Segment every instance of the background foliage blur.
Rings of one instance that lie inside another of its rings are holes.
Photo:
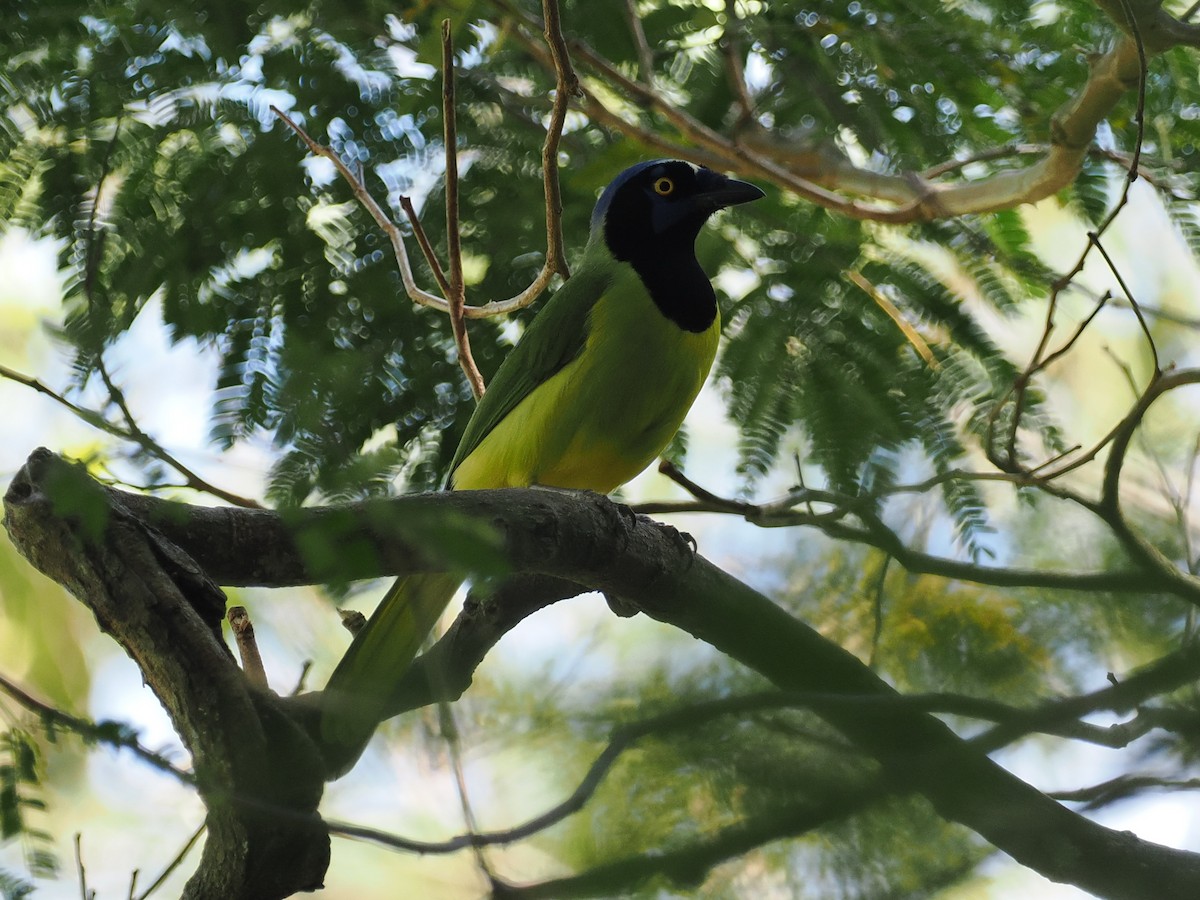
[[[515,295],[540,269],[545,243],[540,154],[555,76],[530,42],[539,10],[505,2],[207,5],[141,0],[69,4],[15,2],[0,28],[0,215],[9,256],[1,272],[4,367],[25,372],[128,434],[135,423],[159,441],[118,440],[100,428],[43,425],[52,400],[20,394],[3,461],[10,474],[37,442],[78,455],[116,482],[156,488],[180,483],[161,445],[221,486],[280,506],[436,487],[472,406],[445,316],[407,301],[386,240],[326,162],[310,156],[269,107],[281,108],[354,167],[399,223],[399,195],[411,195],[435,248],[445,251],[439,23],[449,17],[458,51],[458,128],[468,303]],[[775,186],[764,201],[716,220],[697,249],[719,286],[726,333],[716,375],[673,455],[692,478],[720,494],[760,502],[801,483],[859,504],[913,550],[976,565],[1100,571],[1128,568],[1127,553],[1101,520],[1032,486],[948,476],[981,468],[1012,413],[1010,390],[1038,345],[1052,288],[1123,193],[1132,152],[1140,148],[1143,175],[1105,239],[1125,286],[1094,256],[1058,304],[1058,345],[1111,289],[1115,294],[1061,360],[1031,381],[1018,431],[1022,465],[1098,441],[1130,408],[1155,363],[1196,364],[1200,94],[1195,51],[1177,47],[1150,60],[1139,147],[1136,90],[1110,112],[1074,184],[1038,205],[899,226],[828,212]],[[1053,139],[1051,116],[1088,78],[1088,54],[1110,47],[1119,29],[1099,5],[1044,2],[704,2],[573,0],[561,12],[585,84],[625,125],[573,111],[559,153],[568,253],[582,248],[597,191],[624,165],[662,153],[646,135],[671,135],[676,123],[586,59],[589,52],[719,135],[757,127],[813,156],[828,150],[871,173],[944,171],[967,182],[1022,167]],[[1104,685],[1104,677],[1168,653],[1194,637],[1188,604],[1162,594],[1002,587],[908,572],[883,550],[821,526],[780,532],[699,516],[680,518],[706,554],[771,594],[908,692],[946,691],[1018,704]],[[505,639],[455,712],[457,745],[434,712],[389,726],[389,743],[329,794],[330,815],[426,836],[463,829],[448,760],[462,749],[470,796],[487,828],[513,824],[570,790],[617,724],[762,686],[756,679],[660,625],[609,621],[593,599],[554,608]],[[776,709],[661,733],[626,753],[583,813],[490,859],[509,878],[524,881],[694,842],[731,822],[769,816],[782,799],[819,802],[859,784],[871,767],[813,715]],[[166,864],[203,817],[198,803],[125,757],[50,733],[0,700],[9,737],[0,748],[0,820],[6,838],[0,892],[21,897],[26,879],[70,866],[69,834],[80,830],[93,877],[121,880]],[[703,896],[959,896],[1014,876],[988,862],[990,847],[914,800],[895,800],[735,858],[694,889]],[[145,701],[113,699],[137,685],[134,669],[4,543],[0,545],[0,672],[76,713],[137,725],[146,744],[170,748],[174,739]],[[1145,422],[1125,470],[1125,513],[1168,559],[1191,572],[1196,558],[1189,505],[1198,444],[1195,405],[1187,392],[1164,399]],[[1195,730],[1162,730],[1108,756],[1037,736],[1008,749],[1001,759],[1047,790],[1134,772],[1180,782],[1194,774]],[[272,675],[288,683],[310,657],[322,679],[342,645],[326,602],[249,593]],[[339,843],[330,895],[364,897],[381,871],[425,885],[419,895],[470,896],[483,885],[471,854],[423,861]],[[473,352],[488,376],[537,308],[470,324]],[[49,246],[56,254],[62,294],[39,308],[14,278]],[[666,479],[648,475],[627,496],[683,499]],[[1069,473],[1072,489],[1095,491],[1099,463]],[[1185,688],[1157,702],[1194,715],[1195,692]],[[138,851],[87,852],[140,834]],[[1130,306],[1132,293],[1148,323],[1151,345]]]

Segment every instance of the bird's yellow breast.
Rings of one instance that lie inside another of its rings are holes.
[[[686,332],[659,311],[630,267],[620,265],[612,283],[590,313],[587,339],[580,354],[516,405],[457,467],[453,479],[455,489],[478,489],[538,484],[608,493],[641,472],[663,450],[678,429],[705,380],[713,362],[719,338],[719,316],[704,333]]]

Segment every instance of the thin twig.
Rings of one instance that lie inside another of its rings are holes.
[[[1131,186],[1138,176],[1144,133],[1145,88],[1147,77],[1147,59],[1140,28],[1127,0],[1119,0],[1130,24],[1139,66],[1138,77],[1138,103],[1136,115],[1137,130],[1134,150],[1129,162],[1127,173],[1120,196],[1094,231],[1088,233],[1088,241],[1070,271],[1056,279],[1052,286],[1042,335],[1029,364],[1018,377],[1007,395],[996,403],[988,420],[988,456],[993,463],[1007,471],[1020,469],[1016,447],[1028,386],[1033,376],[1045,366],[1044,357],[1054,326],[1054,319],[1060,295],[1074,280],[1082,270],[1093,247],[1108,257],[1099,241],[1127,204]],[[997,416],[1010,397],[1013,403],[1012,420],[1006,443],[1006,459],[999,460],[992,450],[992,434]],[[1156,375],[1161,371],[1154,342],[1141,311],[1109,259],[1109,267],[1117,277],[1154,353]],[[1055,477],[1060,476],[1065,469],[1057,471]],[[1069,467],[1078,467],[1078,461]]]
[[[424,256],[444,296],[449,296],[451,292],[450,284],[438,259],[417,214],[411,198],[406,195],[399,195],[399,202],[407,218]]]
[[[558,151],[570,101],[580,90],[579,79],[573,67],[563,34],[558,0],[543,0],[544,38],[549,49],[556,80],[554,101],[550,121],[542,151],[542,164],[546,210],[547,256],[542,272],[559,273],[566,279],[571,274],[565,257],[561,223],[562,200],[558,169]]]
[[[29,388],[50,398],[67,409],[82,421],[110,435],[123,440],[134,440],[129,432],[114,425],[97,412],[80,407],[35,378],[24,374],[0,364],[0,376]]]
[[[449,301],[421,289],[416,283],[402,233],[374,199],[363,183],[330,148],[317,142],[297,123],[275,106],[272,110],[302,141],[313,154],[329,160],[353,192],[355,197],[389,238],[407,296],[416,304],[449,313],[450,309]],[[528,287],[508,299],[491,301],[480,306],[464,305],[463,316],[468,319],[481,319],[507,314],[529,306],[547,287],[556,271],[552,259],[548,258],[542,269]],[[557,223],[557,233],[561,233],[561,198],[554,206],[547,200],[547,218]],[[555,171],[554,184],[557,191],[557,175]],[[556,246],[561,247],[561,236]],[[561,271],[566,274],[565,264]]]
[[[624,11],[627,25],[633,38],[638,58],[638,73],[642,81],[649,85],[653,84],[654,78],[654,61],[653,52],[647,39],[640,17],[636,8],[636,0],[624,0]]]
[[[177,459],[138,426],[129,411],[122,394],[109,378],[101,361],[99,369],[112,398],[125,417],[128,427],[124,428],[112,423],[101,413],[78,406],[37,379],[0,364],[0,376],[29,388],[50,398],[68,410],[83,422],[113,437],[139,445],[148,453],[183,476],[185,484],[169,486],[184,487],[214,496],[236,506],[247,508],[262,508],[254,499],[242,497],[211,484],[202,478]],[[149,490],[157,486],[138,486],[138,490]]]
[[[445,199],[447,242],[449,263],[447,300],[452,331],[457,350],[459,363],[477,401],[484,394],[485,384],[474,360],[464,319],[465,289],[462,267],[462,258],[459,216],[459,182],[457,160],[458,154],[455,97],[455,73],[453,39],[450,19],[444,19],[441,26],[442,44],[443,87],[442,97],[445,153]]]
[[[297,123],[279,108],[271,105],[272,112],[284,122],[301,140],[312,154],[329,160],[343,179],[350,187],[356,198],[389,238],[406,293],[414,303],[448,312],[449,306],[447,301],[419,288],[415,281],[403,237],[399,229],[374,199],[363,183],[330,147],[318,143]]]
[[[726,76],[738,107],[738,123],[748,123],[754,120],[754,104],[746,81],[741,36],[741,21],[737,11],[737,0],[725,0],[725,24],[720,46],[724,60]]]
[[[880,778],[870,778],[865,783],[855,782],[842,785],[828,797],[818,800],[806,798],[802,801],[763,811],[714,830],[695,840],[664,848],[656,847],[596,865],[580,873],[524,885],[503,884],[496,886],[493,896],[497,900],[556,900],[566,897],[634,896],[649,882],[654,881],[657,892],[662,893],[664,881],[690,893],[704,881],[707,874],[723,862],[744,857],[756,849],[779,839],[799,837],[846,818],[891,794],[893,790]]]
[[[360,838],[394,848],[428,854],[452,853],[471,846],[506,845],[533,836],[584,808],[616,761],[626,750],[647,737],[695,727],[722,716],[785,708],[795,705],[794,697],[776,692],[765,693],[707,701],[620,726],[614,730],[606,747],[596,758],[571,794],[560,803],[520,825],[497,832],[465,833],[441,842],[416,841],[365,827],[333,822],[328,823],[331,834]]]
[[[98,358],[96,364],[106,389],[123,416],[131,439],[139,444],[154,457],[174,469],[184,477],[187,487],[202,492],[211,494],[234,505],[249,508],[261,509],[262,505],[251,499],[242,497],[210,484],[177,459],[140,427],[127,404],[123,393],[110,376],[102,358]]]
[[[1133,530],[1124,517],[1120,502],[1120,480],[1125,460],[1134,435],[1139,429],[1147,412],[1156,401],[1170,391],[1183,387],[1200,384],[1200,370],[1188,369],[1175,372],[1168,372],[1151,382],[1140,397],[1130,414],[1116,426],[1111,434],[1111,446],[1105,466],[1100,499],[1091,508],[1096,514],[1101,516],[1130,555],[1144,567],[1157,573],[1182,590],[1194,592],[1200,580],[1180,569],[1158,549]]]
[[[40,721],[47,726],[58,726],[79,735],[88,741],[94,741],[129,750],[153,767],[171,775],[185,784],[194,784],[194,778],[191,774],[177,768],[162,756],[147,749],[140,744],[131,732],[113,727],[115,723],[97,723],[68,714],[36,698],[0,674],[0,692],[6,694],[24,708],[37,715]]]
[[[1140,307],[1126,283],[1124,278],[1101,242],[1098,235],[1090,231],[1088,235],[1089,240],[1096,248],[1113,274],[1126,297],[1146,339],[1153,361],[1153,367],[1152,380],[1162,375],[1162,369],[1155,341]]]
[[[885,590],[888,570],[893,557],[885,552],[878,574],[873,599],[873,614],[874,624],[870,651],[867,666],[874,669],[883,630]]]
[[[1097,726],[1078,720],[1089,713],[1117,708],[1149,688],[1180,683],[1180,678],[1193,677],[1200,654],[1175,654],[1130,676],[1129,684],[1024,710],[990,699],[947,693],[932,693],[908,695],[873,695],[770,691],[701,702],[616,727],[608,742],[566,799],[522,824],[496,832],[464,833],[442,841],[430,842],[411,839],[368,827],[339,822],[328,822],[330,834],[363,839],[396,849],[425,854],[450,854],[469,847],[507,845],[534,836],[584,808],[621,755],[644,739],[691,729],[722,717],[798,709],[820,711],[835,708],[891,709],[954,715],[1001,723],[970,742],[990,751],[1031,733],[1043,733],[1090,742],[1104,747],[1122,747],[1160,723],[1134,720],[1111,727]]]
[[[682,487],[692,496],[721,510],[737,514],[744,515],[753,511],[753,505],[740,501],[725,499],[706,489],[689,478],[672,462],[666,459],[661,459],[658,465],[658,472]]]
[[[461,735],[451,704],[444,700],[439,700],[437,706],[440,730],[449,754],[457,793],[467,835],[474,837],[479,834],[478,822],[470,799],[463,761]],[[490,884],[496,882],[496,876],[488,859],[483,845],[473,840],[471,844],[471,848],[478,867]]]
[[[313,663],[312,660],[305,660],[302,664],[301,671],[297,679],[296,684],[290,695],[294,697],[302,693],[305,689],[307,678],[312,668]]]
[[[904,493],[922,493],[950,479],[1005,482],[1017,485],[1038,485],[1041,489],[1081,504],[1096,514],[1098,506],[1073,493],[1056,488],[1030,473],[948,471],[932,476],[921,483],[896,485],[877,495],[852,497],[829,491],[802,488],[770,503],[754,504],[720,497],[685,477],[673,464],[661,461],[659,470],[698,498],[694,501],[641,503],[633,506],[634,511],[647,514],[696,513],[738,514],[759,527],[813,526],[834,539],[864,544],[888,553],[909,572],[1002,587],[1038,587],[1062,590],[1124,592],[1166,591],[1200,604],[1200,582],[1160,569],[1157,562],[1143,559],[1143,567],[1120,571],[1068,572],[1011,567],[982,566],[974,563],[938,556],[910,548],[870,510],[879,498]],[[1200,370],[1188,370],[1188,374],[1172,373],[1167,389],[1200,382]],[[1129,422],[1125,420],[1098,444],[1107,446]],[[842,521],[853,514],[865,519],[867,527],[855,527]],[[823,514],[813,511],[812,503],[831,504],[833,511]],[[1100,450],[1093,448],[1084,457],[1092,459]]]
[[[1084,788],[1052,792],[1047,795],[1060,801],[1085,803],[1085,809],[1091,810],[1106,806],[1118,801],[1131,798],[1147,790],[1162,790],[1169,789],[1173,791],[1192,790],[1200,789],[1200,779],[1195,778],[1182,780],[1149,776],[1124,775]]]
[[[95,896],[95,891],[89,889],[87,884],[86,871],[82,860],[81,841],[81,833],[76,832],[74,836],[74,852],[78,878],[80,893],[82,900],[94,900]]]
[[[206,823],[202,823],[190,837],[175,857],[164,869],[155,880],[143,893],[138,896],[136,900],[146,900],[155,891],[164,884],[170,875],[180,866],[187,855],[207,829]]]

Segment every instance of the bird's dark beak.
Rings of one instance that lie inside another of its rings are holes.
[[[765,196],[763,191],[751,183],[733,179],[703,167],[698,173],[698,192],[693,196],[698,205],[711,211],[756,200]]]

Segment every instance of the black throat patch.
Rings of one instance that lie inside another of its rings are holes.
[[[702,333],[712,325],[717,313],[717,306],[714,288],[691,251],[685,256],[673,258],[669,257],[635,258],[628,260],[640,278],[658,309],[669,319],[688,332]]]
[[[626,204],[614,203],[605,220],[605,241],[616,259],[629,263],[635,270],[656,306],[665,316],[687,332],[702,333],[712,325],[717,315],[716,297],[710,281],[695,257],[694,242],[708,215],[700,213],[692,214],[661,234],[653,233],[647,211],[631,209]]]

